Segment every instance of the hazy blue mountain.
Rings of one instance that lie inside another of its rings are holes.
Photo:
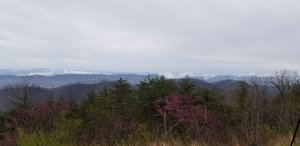
[[[205,81],[208,81],[206,82],[211,83],[221,81],[227,80],[242,81],[248,81],[254,76],[242,76],[226,75],[221,75],[217,76],[211,77],[205,79]]]
[[[113,82],[104,81],[104,82],[97,83],[93,84],[84,84],[80,83],[74,84],[64,85],[62,86],[49,89],[50,88],[35,87],[31,87],[30,90],[30,96],[34,99],[33,102],[37,102],[44,101],[51,98],[58,99],[62,99],[60,98],[67,99],[72,99],[76,101],[80,101],[84,98],[85,98],[88,93],[92,92],[96,92],[98,93],[104,89],[104,88],[111,89]],[[17,94],[22,95],[22,89],[14,88],[13,92],[11,88],[2,88],[4,89],[0,89],[0,111],[3,110],[10,108],[12,105],[12,100],[15,98],[14,93],[19,93]]]
[[[213,87],[212,84],[209,83],[204,80],[198,79],[196,79],[192,78],[191,80],[194,84],[196,87],[210,89]]]
[[[129,83],[133,84],[137,84],[146,77],[145,75],[127,74],[115,74],[111,75],[99,74],[64,74],[60,75],[48,76],[37,75],[25,76],[5,75],[0,75],[0,87],[3,88],[3,87],[8,85],[17,84],[24,79],[28,79],[31,83],[41,87],[48,88],[52,88],[70,84],[79,83],[87,84],[98,83],[104,81],[112,81],[117,80],[120,78],[127,80],[128,80]]]
[[[81,84],[83,83],[75,84],[71,84],[58,87],[51,89],[52,95],[53,97],[60,98],[60,97],[73,99],[76,101],[80,101],[84,98],[85,98],[87,94],[93,92],[98,93],[104,89],[104,88],[109,89],[111,89],[113,85],[113,82],[111,81],[106,81],[102,82],[93,84]]]
[[[0,111],[3,110],[10,108],[13,104],[13,102],[12,102],[15,98],[15,93],[20,96],[22,93],[22,89],[18,88],[13,89],[13,92],[11,88],[3,88],[5,89],[0,89]],[[30,95],[35,98],[33,98],[33,102],[38,102],[43,101],[50,98],[51,97],[53,97],[52,91],[46,88],[36,87],[31,87],[30,90],[31,94]]]
[[[135,85],[139,84],[141,80],[144,80],[148,75],[132,74],[121,74],[111,73],[103,74],[87,72],[79,71],[58,70],[42,69],[36,69],[32,70],[0,70],[0,110],[6,109],[12,105],[10,101],[12,96],[8,89],[5,89],[5,87],[10,85],[19,84],[22,80],[27,79],[31,82],[30,83],[36,85],[32,91],[37,100],[38,98],[37,102],[43,100],[50,98],[61,98],[59,97],[67,98],[71,98],[79,101],[85,97],[87,93],[92,92],[100,92],[104,87],[111,88],[113,81],[117,80],[121,78],[127,80],[130,84]],[[206,77],[198,76],[190,76],[191,80],[197,87],[210,89],[214,87],[223,92],[235,89],[239,86],[240,81],[248,81],[253,77],[249,76],[236,76],[227,75],[223,76]],[[179,84],[181,79],[175,79],[175,83]],[[274,92],[271,86],[270,88],[270,93]],[[152,74],[151,77],[157,76],[156,74]]]
[[[146,78],[146,75],[132,74],[60,74],[58,75],[49,76],[41,75],[20,76],[14,75],[0,75],[0,88],[4,88],[3,87],[8,85],[17,84],[25,78],[30,80],[30,82],[38,86],[44,87],[47,88],[52,88],[70,84],[78,83],[82,83],[87,84],[96,83],[104,81],[113,81],[118,79],[121,78],[128,80],[129,83],[133,84],[137,84],[142,80]],[[249,76],[242,77],[228,76],[218,76],[209,78],[199,77],[193,78],[199,80],[195,82],[197,82],[201,81],[201,82],[205,81],[207,83],[212,83],[220,81],[228,80],[241,81],[248,81],[252,78]],[[153,74],[152,77],[156,76],[158,76]],[[199,83],[197,84],[201,84],[203,83]]]
[[[29,78],[34,83],[39,86],[47,88],[51,88],[69,84],[78,83],[83,83],[87,84],[96,83],[103,81],[112,81],[121,78],[128,80],[132,84],[137,84],[141,80],[143,80],[146,76],[146,74],[123,73],[103,72],[84,71],[78,70],[55,70],[42,68],[40,69],[23,70],[13,69],[0,69],[0,88],[7,85],[19,83],[17,82],[21,81],[24,77]],[[229,75],[209,76],[205,76],[193,75],[195,76],[190,76],[191,78],[198,79],[205,82],[210,83],[227,80],[244,81],[249,81],[253,76],[239,76]],[[152,74],[153,77],[159,74]]]
[[[36,79],[39,79],[39,83],[43,84],[45,87],[34,86],[31,91],[32,91],[31,95],[35,98],[35,102],[43,101],[50,98],[56,98],[73,99],[76,101],[81,101],[90,92],[96,92],[98,93],[104,89],[104,88],[111,89],[113,84],[112,80],[116,80],[121,77],[125,79],[131,79],[131,82],[136,83],[132,88],[137,88],[138,81],[144,79],[144,76],[136,75],[126,75],[128,76],[120,75],[75,75],[59,75],[50,77],[44,76],[32,76]],[[213,87],[220,91],[221,93],[225,94],[229,91],[233,90],[239,87],[241,81],[231,80],[226,80],[209,83],[203,80],[191,78],[191,81],[195,84],[197,88],[206,89],[212,89]],[[12,92],[7,88],[2,88],[0,91],[0,110],[4,110],[12,106],[11,99],[13,96]],[[9,81],[19,79],[15,76],[0,76],[0,77],[5,78]],[[179,85],[182,79],[175,79],[175,84]],[[270,94],[274,94],[274,90],[271,86],[268,90],[269,90]],[[52,88],[44,88],[50,85],[56,85]],[[70,82],[81,81],[81,83],[77,82],[78,83],[72,83]],[[98,78],[101,77],[102,81]]]
[[[241,82],[242,81],[232,80],[221,80],[223,81],[219,81],[211,83],[213,86],[222,91],[230,91],[235,89],[239,87]]]

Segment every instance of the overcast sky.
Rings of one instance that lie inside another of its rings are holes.
[[[171,72],[175,73],[190,72],[196,74],[247,74],[251,73],[262,74],[269,73],[281,69],[300,69],[300,0],[181,0],[46,0],[0,0],[0,69],[15,68],[22,69],[41,68],[64,69],[73,69],[99,71],[126,72]]]

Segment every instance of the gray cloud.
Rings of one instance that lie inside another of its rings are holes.
[[[38,68],[42,67],[60,69],[76,69],[106,71],[144,72],[183,72],[224,74],[269,73],[279,69],[289,68],[299,70],[300,68],[299,48],[300,44],[300,1],[292,0],[248,0],[212,0],[208,1],[200,0],[177,1],[171,0],[130,0],[126,1],[118,0],[101,1],[92,0],[88,1],[74,0],[54,0],[50,1],[42,0],[28,1],[16,0],[4,1],[0,2],[0,68]]]

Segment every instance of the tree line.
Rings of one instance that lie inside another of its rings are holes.
[[[23,146],[44,145],[157,145],[164,143],[168,145],[242,145],[248,146],[265,145],[275,145],[279,143],[287,146],[295,125],[300,115],[300,90],[299,73],[289,70],[283,70],[274,73],[270,78],[253,77],[250,81],[240,81],[238,87],[224,93],[215,88],[200,88],[196,86],[191,78],[187,77],[181,80],[178,85],[173,79],[168,79],[163,76],[147,77],[137,86],[133,86],[123,79],[115,80],[112,88],[104,88],[99,92],[90,92],[82,101],[78,102],[68,98],[51,98],[46,101],[33,103],[30,91],[32,85],[26,79],[17,86],[11,88],[13,108],[0,114],[0,142],[4,145],[18,145]]]

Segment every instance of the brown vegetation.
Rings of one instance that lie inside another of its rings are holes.
[[[2,145],[18,145],[22,146],[41,145],[116,145],[147,145],[151,146],[162,145],[234,145],[252,146],[261,145],[289,145],[292,133],[300,113],[300,87],[298,74],[292,71],[285,71],[276,72],[270,80],[266,80],[259,78],[254,78],[249,82],[240,82],[240,86],[224,95],[215,89],[198,89],[189,78],[183,79],[179,85],[175,85],[174,81],[163,77],[147,78],[139,84],[138,88],[134,88],[126,81],[121,79],[115,82],[112,90],[105,89],[99,93],[89,93],[85,99],[79,103],[69,100],[50,99],[34,105],[27,99],[31,99],[28,89],[28,82],[19,88],[23,88],[23,93],[16,93],[12,88],[15,105],[12,110],[0,114],[0,136]],[[275,89],[276,93],[270,94],[269,88]],[[297,138],[296,144],[300,143]]]

